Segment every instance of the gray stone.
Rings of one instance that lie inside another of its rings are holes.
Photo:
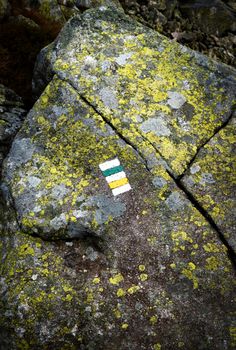
[[[182,196],[178,192],[174,192],[166,199],[166,203],[170,210],[176,211],[180,210],[184,210],[184,207],[189,204],[186,200],[184,200]]]
[[[164,115],[156,118],[150,118],[144,122],[142,123],[140,128],[144,133],[153,132],[155,135],[160,136],[169,136],[171,133],[170,129],[167,126],[164,118],[166,117]]]
[[[234,98],[235,72],[181,47],[114,10],[104,6],[74,18],[67,24],[54,43],[40,55],[35,77],[39,77],[38,93],[49,78],[49,83],[28,115],[14,141],[11,151],[4,164],[2,187],[6,203],[2,205],[0,196],[1,237],[0,252],[0,345],[4,350],[31,349],[145,350],[194,349],[221,350],[234,348],[234,316],[232,312],[235,292],[235,272],[226,247],[211,224],[188,198],[176,177],[186,169],[199,148],[225,123],[231,111]],[[108,184],[108,175],[100,170],[101,163],[119,158],[127,178]],[[170,90],[186,97],[186,102],[177,109],[170,107],[167,101]],[[211,170],[204,169],[205,187],[213,186],[212,179],[218,180]],[[114,196],[112,190],[128,183],[132,186],[127,192]],[[116,102],[108,103],[100,93],[105,88],[105,96],[109,96],[109,88]],[[128,52],[133,54],[119,65],[116,60]],[[202,166],[190,175],[200,175]],[[152,130],[163,133],[158,137]],[[186,131],[186,123],[190,123],[190,129]]]
[[[169,91],[168,94],[169,99],[168,99],[167,103],[174,109],[178,109],[186,102],[186,98],[181,94],[177,92],[171,91]]]
[[[44,50],[36,65],[35,74],[35,80],[39,82],[38,87],[43,88],[54,73],[63,80],[69,81],[85,100],[89,101],[98,112],[107,116],[118,131],[122,134],[133,144],[138,144],[143,153],[152,153],[151,149],[147,150],[147,145],[151,144],[159,153],[175,177],[183,173],[200,145],[207,141],[226,120],[231,112],[234,99],[235,74],[234,70],[209,61],[206,57],[165,39],[157,33],[138,24],[122,14],[111,9],[103,10],[87,10],[83,16],[83,27],[79,17],[75,17],[68,22],[54,44]],[[145,127],[151,120],[156,132],[145,132],[149,126]],[[122,66],[118,64],[120,57],[129,54]],[[41,72],[46,70],[43,85],[39,79]],[[88,58],[94,64],[87,65]],[[38,89],[37,94],[43,92]]]
[[[236,220],[236,188],[235,184],[236,164],[236,158],[235,121],[235,117],[232,117],[228,125],[223,128],[200,150],[196,158],[190,168],[182,179],[183,183],[199,202],[206,211],[212,218],[231,247],[236,251],[236,228],[235,224]]]
[[[118,105],[118,104],[115,92],[110,90],[110,88],[104,88],[100,90],[99,94],[105,106],[112,109],[117,109]]]

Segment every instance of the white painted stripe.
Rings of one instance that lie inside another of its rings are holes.
[[[106,177],[106,181],[109,183],[114,181],[119,180],[126,177],[126,175],[124,171],[122,171],[120,172]]]
[[[101,170],[101,171],[105,171],[106,170],[120,165],[120,162],[118,158],[115,158],[115,159],[108,161],[105,162],[99,165],[99,166]]]
[[[114,189],[112,191],[113,195],[116,196],[120,194],[124,193],[130,190],[131,190],[131,188],[130,184],[126,184],[122,186]]]

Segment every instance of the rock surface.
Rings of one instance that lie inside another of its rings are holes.
[[[24,105],[20,97],[16,95],[13,91],[0,84],[0,170],[1,168],[4,157],[5,157],[13,139],[20,127],[26,114],[26,109],[25,111]]]
[[[202,56],[180,46],[131,20],[122,13],[102,7],[96,10],[90,10],[70,21],[59,35],[58,39],[41,53],[35,71],[35,91],[42,94],[28,115],[4,163],[2,192],[5,202],[0,208],[1,225],[0,339],[1,348],[5,350],[26,349],[136,350],[201,349],[216,350],[235,348],[234,298],[235,292],[235,270],[232,264],[232,254],[222,242],[214,228],[197,208],[180,183],[178,177],[186,172],[197,151],[220,129],[224,130],[231,117],[234,100],[235,70],[214,63]],[[115,197],[107,183],[108,175],[100,169],[102,163],[118,158],[132,190]]]
[[[234,100],[235,73],[208,60],[203,56],[170,41],[157,33],[142,26],[118,13],[114,16],[110,11],[111,21],[106,20],[108,13],[100,11],[95,18],[93,12],[88,12],[84,15],[82,20],[76,17],[67,24],[53,45],[43,50],[35,70],[35,80],[38,81],[43,69],[47,65],[50,77],[55,73],[62,79],[67,81],[90,103],[101,113],[108,115],[109,122],[132,143],[147,150],[147,144],[154,148],[164,160],[175,176],[181,175],[198,148],[229,118]],[[40,86],[43,89],[43,79]]]
[[[200,202],[202,206],[211,216],[219,228],[221,232],[223,232],[229,243],[236,252],[236,212],[235,208],[236,188],[236,142],[235,131],[236,121],[235,117],[230,120],[230,123],[221,130],[202,148],[182,180],[187,189],[194,194],[195,198]]]

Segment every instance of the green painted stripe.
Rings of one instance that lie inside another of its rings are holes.
[[[105,177],[107,177],[107,176],[115,174],[124,170],[122,166],[120,165],[121,166],[117,166],[113,168],[108,169],[102,172]]]

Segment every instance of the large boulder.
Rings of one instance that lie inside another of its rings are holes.
[[[1,228],[2,243],[0,247],[1,265],[1,294],[0,343],[3,350],[32,349],[145,350],[176,349],[233,349],[235,344],[233,301],[235,291],[233,254],[203,211],[197,206],[179,179],[187,170],[198,150],[231,118],[234,98],[235,72],[187,49],[132,21],[122,13],[102,6],[70,20],[57,39],[40,54],[35,71],[35,92],[41,95],[27,117],[4,163],[2,190],[8,210],[3,216],[6,223]]]

